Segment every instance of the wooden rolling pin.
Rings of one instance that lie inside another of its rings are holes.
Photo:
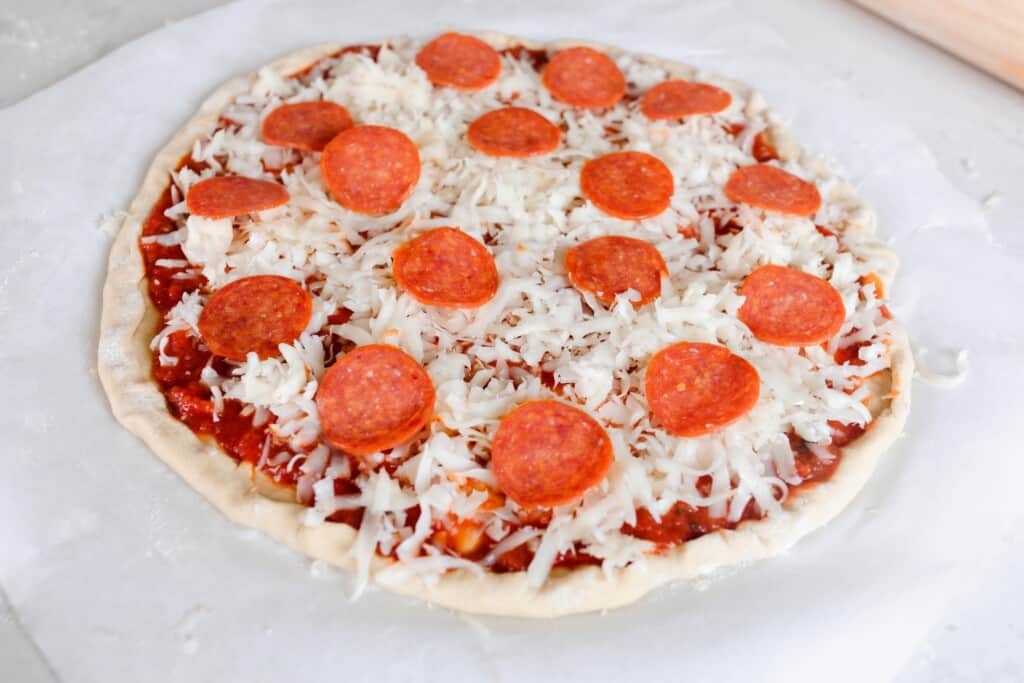
[[[852,0],[856,3],[872,11],[1020,89],[1024,90],[1024,0]]]

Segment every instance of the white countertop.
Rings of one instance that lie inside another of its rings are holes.
[[[931,150],[950,183],[983,205],[994,233],[1024,229],[1024,95],[843,1],[830,0],[808,3],[801,0],[734,0],[744,11],[783,35],[793,49],[838,74],[856,91],[886,103],[890,116],[906,123]],[[170,22],[224,3],[208,0],[178,0],[174,3],[115,0],[8,0],[0,10],[0,105],[9,105],[53,83],[126,42]],[[972,584],[949,608],[897,680],[903,683],[922,681],[1023,681],[1024,669],[1024,515],[999,528],[1004,542],[998,553],[978,558]],[[21,627],[0,590],[0,681],[56,680],[37,651],[28,629]],[[1024,254],[1017,239],[1013,258],[1024,267]]]

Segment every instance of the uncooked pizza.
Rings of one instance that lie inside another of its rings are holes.
[[[228,516],[354,574],[357,591],[370,584],[466,611],[527,616],[553,616],[626,604],[659,584],[779,553],[849,504],[900,430],[908,408],[910,360],[904,335],[886,305],[896,258],[875,239],[875,217],[831,165],[800,150],[756,92],[738,82],[655,58],[586,44],[535,44],[503,36],[448,33],[429,39],[304,50],[221,87],[156,158],[113,247],[104,297],[99,369],[116,417]]]

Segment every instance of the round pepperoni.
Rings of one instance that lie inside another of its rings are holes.
[[[827,281],[794,268],[766,265],[756,269],[745,279],[738,293],[746,298],[738,313],[738,317],[759,340],[781,346],[807,346],[827,341],[838,334],[846,315],[844,303],[838,291]]]
[[[674,179],[668,167],[656,157],[642,152],[627,151],[612,153],[586,162],[581,172],[580,183],[583,195],[604,212],[615,217],[630,220],[638,220],[656,216],[669,207],[674,191]]]
[[[213,354],[235,360],[244,360],[249,352],[254,352],[262,359],[278,356],[278,344],[294,342],[309,324],[312,312],[312,299],[300,283],[285,277],[274,275],[257,275],[233,281],[212,294],[200,314],[198,320],[198,329],[204,341]]]
[[[514,107],[510,107],[489,112],[475,120],[468,128],[466,138],[470,145],[487,155],[502,157],[528,157],[550,153],[556,149],[560,142],[561,132],[558,127],[539,114],[529,109]]]
[[[328,101],[314,101],[282,105],[276,108],[264,119],[261,129],[261,135],[264,142],[272,145],[310,151],[321,151],[339,133],[353,125],[349,112],[341,105]]]
[[[661,278],[669,272],[661,254],[653,245],[638,239],[622,236],[607,236],[593,239],[571,248],[567,251],[565,263],[569,279],[578,289],[593,293],[604,304],[614,303],[616,295],[631,289],[640,294],[640,300],[633,302],[636,307],[649,302],[661,294]]]
[[[491,466],[500,489],[521,506],[529,508],[558,506],[575,501],[604,478],[613,461],[611,441],[602,426],[583,411],[555,400],[538,400],[525,403],[512,410],[502,420],[492,442],[491,453]]]
[[[545,86],[555,99],[572,106],[586,108],[610,107],[618,102],[626,93],[626,80],[613,60],[603,53],[588,47],[574,47],[559,52],[553,56],[543,70],[542,79]]]
[[[330,367],[322,378],[315,399],[321,423],[326,439],[337,448],[355,455],[368,455],[403,444],[420,432],[431,418],[435,397],[435,389],[424,368],[411,357],[393,345],[374,344],[358,347],[345,355]]]
[[[709,84],[692,82],[681,80],[671,80],[654,85],[643,97],[641,103],[641,110],[647,118],[653,120],[672,119],[695,115],[718,113],[728,108],[732,100],[731,94],[722,89]]]
[[[186,205],[192,215],[212,219],[222,219],[262,211],[280,206],[288,202],[291,196],[282,185],[268,181],[240,176],[218,176],[201,181],[191,186],[186,198]]]
[[[415,145],[406,135],[392,128],[370,125],[363,125],[347,129],[332,139],[324,149],[321,161],[321,171],[325,183],[335,200],[343,206],[355,212],[372,215],[382,215],[396,211],[412,191],[420,176],[421,166],[419,154]]]
[[[462,308],[478,307],[490,300],[497,291],[499,279],[494,257],[482,243],[456,228],[443,226],[425,233],[400,245],[393,254],[393,273],[397,284],[419,302],[428,305]]]
[[[798,216],[808,216],[816,212],[821,204],[821,197],[815,185],[777,167],[765,164],[737,168],[730,176],[724,187],[725,195],[733,201],[768,210]]]
[[[501,67],[500,55],[494,48],[476,37],[457,33],[447,33],[438,37],[423,47],[416,57],[416,64],[424,71],[431,82],[438,85],[451,87],[462,90],[477,90],[487,87],[496,81],[500,73]]]
[[[757,372],[751,364],[722,346],[704,343],[681,342],[662,349],[650,360],[645,377],[645,392],[650,409],[659,426],[677,436],[694,437],[712,433],[738,420],[755,405],[759,396],[760,380]]]

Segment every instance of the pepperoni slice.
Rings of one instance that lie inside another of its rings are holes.
[[[746,298],[738,313],[738,317],[759,340],[781,346],[807,346],[827,341],[838,334],[846,315],[844,303],[838,291],[827,281],[794,268],[766,265],[756,269],[745,279],[738,293]]]
[[[321,424],[327,440],[337,448],[355,455],[368,455],[403,444],[420,432],[430,419],[435,401],[435,389],[424,368],[411,357],[393,345],[374,344],[358,347],[344,356],[330,367],[323,377],[315,398]]]
[[[656,157],[642,152],[627,151],[612,153],[586,162],[581,172],[580,183],[583,195],[604,212],[615,217],[630,220],[639,220],[656,216],[669,207],[674,191],[674,179],[668,167]]]
[[[640,294],[640,300],[634,302],[634,306],[640,306],[649,302],[661,294],[661,278],[669,272],[661,254],[653,245],[638,239],[622,236],[608,236],[593,239],[571,248],[567,251],[565,263],[569,279],[578,289],[593,293],[602,303],[613,304],[617,295],[631,288]]]
[[[493,84],[500,74],[501,64],[499,52],[483,41],[473,36],[450,32],[436,38],[422,48],[416,57],[416,63],[426,74],[428,79],[435,84],[463,90],[478,90]]]
[[[249,352],[254,352],[262,359],[278,356],[278,344],[292,342],[299,337],[309,323],[312,312],[312,299],[301,284],[289,278],[275,275],[257,275],[233,281],[212,294],[200,314],[198,321],[199,332],[213,354],[236,360],[244,360]]]
[[[589,47],[573,47],[559,52],[553,56],[544,69],[542,76],[543,83],[555,99],[572,106],[586,108],[610,107],[618,102],[626,94],[626,80],[614,61],[606,55]]]
[[[777,167],[765,164],[758,164],[737,168],[730,176],[724,187],[725,195],[733,201],[768,210],[798,216],[808,216],[816,212],[821,204],[821,197],[815,185]]]
[[[645,392],[650,410],[660,426],[676,436],[695,437],[715,432],[738,420],[755,405],[759,396],[760,381],[758,373],[750,363],[721,346],[715,344],[683,342],[662,349],[650,360],[645,377]]]
[[[494,257],[482,243],[456,228],[443,226],[425,233],[400,245],[393,254],[393,273],[397,284],[419,302],[428,305],[462,308],[478,307],[490,300],[497,291],[499,279]]]
[[[372,125],[363,125],[347,129],[335,137],[324,149],[321,161],[321,169],[325,184],[336,201],[352,211],[372,215],[382,215],[396,211],[412,191],[420,176],[421,166],[419,154],[415,145],[406,135],[392,128]]]
[[[517,503],[525,508],[552,507],[572,502],[602,481],[613,461],[611,441],[602,426],[583,411],[555,400],[538,400],[525,403],[512,410],[502,420],[492,442],[491,453],[491,466],[500,489]]]
[[[671,80],[657,84],[647,91],[641,101],[641,110],[647,118],[653,120],[674,119],[688,116],[718,113],[728,108],[732,100],[730,93],[713,85],[682,80]]]
[[[339,133],[353,125],[349,112],[341,105],[328,101],[313,101],[281,105],[275,109],[264,119],[261,129],[261,137],[266,144],[309,151],[321,151]]]
[[[201,181],[191,186],[186,198],[186,206],[193,215],[211,219],[222,219],[262,211],[280,206],[288,202],[291,196],[282,185],[268,181],[240,176],[218,176]]]
[[[529,109],[517,107],[509,107],[486,113],[471,124],[467,130],[466,137],[470,145],[487,155],[501,157],[528,157],[550,153],[559,147],[561,135],[560,129],[541,115]]]

